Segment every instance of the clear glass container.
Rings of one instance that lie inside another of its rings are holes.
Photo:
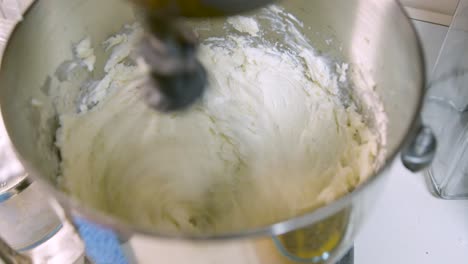
[[[0,17],[3,19],[16,19],[14,20],[21,18],[21,12],[23,5],[22,5],[24,1],[22,0],[0,0]]]
[[[42,189],[38,184],[29,180],[27,174],[15,154],[8,135],[3,123],[2,113],[0,111],[0,263],[48,263],[52,264],[71,263],[84,263],[84,245],[70,222],[55,209],[53,201],[49,194]],[[21,20],[23,11],[31,4],[33,0],[0,0],[0,59],[5,44],[15,24]]]
[[[1,111],[0,114],[0,263],[17,263],[12,261],[18,261],[18,263],[43,263],[57,264],[66,263],[84,263],[84,246],[75,230],[66,217],[59,214],[50,195],[46,192],[36,183],[29,180],[22,166],[16,158],[6,131],[2,123]],[[11,250],[11,254],[5,253]]]
[[[452,24],[450,28],[440,54],[429,85],[428,96],[423,117],[428,124],[432,127],[438,140],[438,150],[434,162],[427,172],[434,191],[439,196],[446,199],[468,199],[468,0],[461,0]]]

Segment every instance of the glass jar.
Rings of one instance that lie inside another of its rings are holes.
[[[468,0],[461,0],[455,16],[444,43],[429,84],[428,95],[423,116],[425,120],[432,128],[438,140],[438,152],[432,165],[427,172],[429,178],[436,195],[446,199],[468,199]]]

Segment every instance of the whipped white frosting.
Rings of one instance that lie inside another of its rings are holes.
[[[209,86],[203,99],[189,111],[171,114],[158,113],[146,106],[134,81],[138,76],[138,68],[124,63],[134,45],[133,34],[141,29],[136,25],[132,31],[117,35],[106,41],[111,54],[105,68],[106,76],[95,84],[81,99],[78,113],[67,113],[60,116],[61,127],[56,136],[63,160],[61,166],[63,188],[87,204],[135,224],[169,232],[216,233],[236,230],[269,224],[312,210],[350,191],[372,174],[379,151],[378,135],[369,128],[353,103],[346,106],[341,101],[339,83],[345,83],[348,66],[344,64],[329,64],[310,49],[287,50],[267,41],[259,43],[251,40],[260,35],[262,29],[253,18],[236,17],[227,21],[238,31],[221,38],[209,38],[200,45],[199,58],[209,73]]]

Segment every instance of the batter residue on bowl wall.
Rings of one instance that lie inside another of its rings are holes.
[[[104,67],[105,77],[88,85],[78,93],[76,111],[60,115],[61,128],[57,131],[57,144],[61,151],[61,184],[64,189],[88,205],[121,218],[130,223],[167,232],[206,233],[218,233],[243,229],[269,224],[295,216],[332,201],[353,189],[374,172],[380,149],[378,133],[370,129],[354,102],[343,103],[341,88],[347,84],[347,64],[332,65],[318,55],[301,39],[298,45],[284,47],[261,37],[266,29],[253,18],[236,17],[228,20],[225,25],[231,29],[226,36],[205,39],[200,46],[199,57],[209,72],[209,87],[202,101],[196,104],[190,111],[171,114],[158,113],[145,105],[135,81],[139,78],[139,70],[128,58],[142,31],[138,25],[125,26],[122,32],[104,42],[110,56]],[[79,49],[86,60],[82,67],[92,71],[95,65],[92,53]],[[271,8],[267,13],[281,11]]]

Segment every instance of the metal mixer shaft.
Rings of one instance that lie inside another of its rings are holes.
[[[155,0],[131,0],[143,8],[145,16],[146,32],[140,46],[140,54],[149,66],[150,75],[145,84],[145,99],[151,107],[161,111],[172,111],[185,109],[203,95],[207,81],[207,75],[205,69],[196,58],[197,39],[193,32],[180,24],[179,17],[192,18],[201,18],[233,15],[260,7],[272,2],[273,0]]]

